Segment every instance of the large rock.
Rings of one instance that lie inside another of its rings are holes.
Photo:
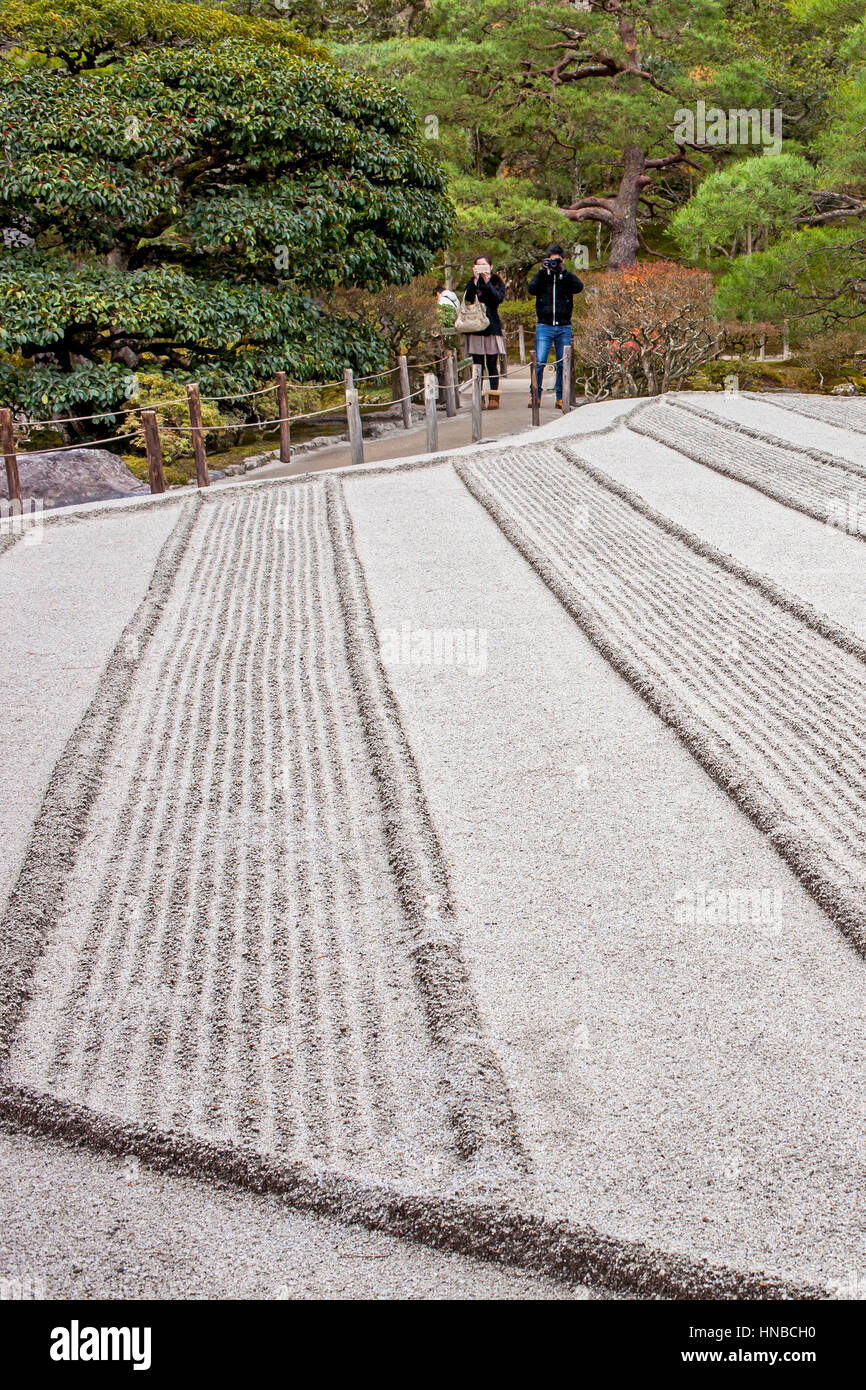
[[[116,455],[99,448],[81,448],[52,453],[19,454],[18,463],[22,498],[41,500],[46,509],[67,505],[135,495],[149,492],[149,488],[138,479]],[[9,499],[6,473],[0,462],[0,497]]]

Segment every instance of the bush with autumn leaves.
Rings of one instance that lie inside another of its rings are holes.
[[[723,333],[711,310],[713,283],[709,273],[668,262],[640,263],[620,273],[604,275],[588,288],[584,312],[576,324],[574,344],[579,383],[584,395],[593,400],[654,395],[681,388],[688,377],[703,364],[718,354]]]

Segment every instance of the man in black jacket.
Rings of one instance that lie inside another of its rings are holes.
[[[528,289],[536,298],[537,325],[535,342],[538,392],[541,398],[544,367],[549,357],[551,347],[555,348],[556,374],[556,409],[562,409],[563,387],[563,348],[572,341],[573,296],[583,290],[583,284],[577,275],[565,269],[563,248],[557,244],[550,247],[540,269],[529,283]]]

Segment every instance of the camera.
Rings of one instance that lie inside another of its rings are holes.
[[[549,271],[557,271],[562,270],[564,263],[562,257],[556,256],[551,257],[546,257],[542,262],[543,268]]]

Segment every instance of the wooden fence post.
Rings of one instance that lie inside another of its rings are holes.
[[[445,399],[446,413],[449,418],[454,417],[457,413],[457,393],[454,357],[451,350],[446,355],[444,362],[445,388]]]
[[[573,358],[573,349],[571,343],[563,346],[563,393],[562,404],[563,414],[569,413],[573,409],[574,401]]]
[[[482,437],[482,377],[483,367],[477,363],[473,363],[472,374],[472,442],[480,441]]]
[[[505,379],[508,375],[507,341],[503,338],[503,341],[506,342],[506,351],[500,355],[501,368],[500,375]]]
[[[785,318],[783,326],[783,360],[787,361],[790,357],[790,321]]]
[[[398,360],[401,400],[401,405],[404,428],[410,429],[412,422],[410,391],[410,383],[408,367],[408,361],[406,355],[400,354]]]
[[[424,398],[425,404],[427,453],[435,453],[438,449],[438,422],[437,415],[438,381],[435,372],[426,372],[424,378]]]
[[[530,352],[530,372],[531,402],[532,412],[531,417],[532,425],[536,426],[540,425],[540,406],[538,386],[536,353],[534,349]]]
[[[208,487],[210,483],[203,433],[203,426],[199,388],[197,383],[188,383],[186,387],[188,399],[188,405],[195,459],[197,484],[199,488]]]
[[[525,365],[526,361],[525,332],[524,326],[521,322],[518,327],[519,361],[521,365]]]
[[[354,385],[353,369],[345,368],[344,373],[346,400],[346,408],[352,464],[364,464],[364,454],[362,426],[358,393]]]
[[[10,503],[17,502],[20,508],[22,500],[11,409],[5,408],[0,410],[0,445],[4,454],[8,489]]]
[[[279,453],[280,463],[291,463],[291,433],[289,417],[289,406],[286,373],[278,370],[275,377],[279,420]]]
[[[458,352],[456,348],[452,348],[450,354],[452,365],[452,377],[454,385],[454,400],[458,414],[461,406],[460,388],[459,363]]]
[[[163,470],[163,458],[156,412],[150,409],[143,410],[141,416],[145,439],[147,454],[148,470],[151,493],[163,493],[167,490]]]

